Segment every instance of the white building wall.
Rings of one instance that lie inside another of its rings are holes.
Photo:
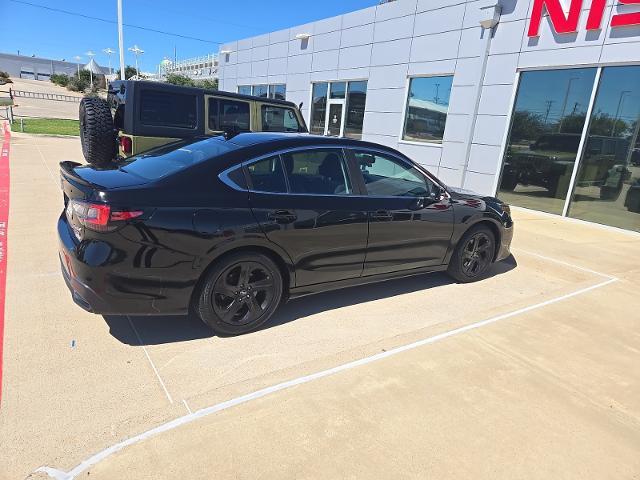
[[[224,45],[220,50],[232,52],[220,57],[220,85],[223,90],[236,91],[237,86],[265,83],[287,83],[287,100],[304,103],[303,112],[308,120],[312,82],[320,81],[368,79],[367,103],[363,129],[363,139],[392,146],[424,165],[449,185],[462,187],[486,194],[493,194],[496,188],[516,85],[518,70],[617,63],[640,62],[640,27],[610,29],[611,14],[637,11],[637,7],[619,5],[617,0],[609,0],[600,31],[587,32],[584,26],[589,12],[582,12],[579,34],[557,35],[546,18],[542,21],[540,36],[532,40],[527,36],[532,0],[500,0],[502,14],[500,24],[494,29],[484,81],[481,77],[484,48],[483,31],[479,25],[480,7],[492,2],[484,0],[398,0],[340,16]],[[402,141],[403,113],[406,102],[409,76],[454,75],[444,139],[441,145]],[[479,88],[481,95],[473,139],[471,134],[476,96]],[[300,33],[311,34],[307,42],[295,38]],[[585,2],[585,10],[592,2]]]

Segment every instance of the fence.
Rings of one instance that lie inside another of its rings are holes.
[[[48,100],[67,102],[79,103],[83,97],[59,94],[38,92],[33,92],[17,90],[12,90],[11,88],[10,93],[13,97],[30,98]]]

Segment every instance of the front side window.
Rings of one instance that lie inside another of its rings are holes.
[[[515,205],[557,214],[562,214],[581,140],[596,73],[596,68],[522,72],[520,79],[503,167],[499,194],[501,198]],[[611,116],[615,115],[618,98],[609,101],[614,103]],[[612,137],[610,129],[608,135]]]
[[[415,168],[404,162],[386,155],[368,152],[354,152],[354,156],[362,174],[368,195],[377,196],[418,197],[427,197],[430,193],[430,182]]]
[[[438,76],[436,77],[417,77],[410,80],[403,135],[403,140],[434,143],[442,143],[447,116],[453,76]]]
[[[194,129],[197,125],[197,103],[196,96],[184,94],[163,92],[147,89],[141,91],[140,104],[140,121],[142,125]]]
[[[267,105],[261,106],[262,126],[264,132],[299,132],[301,128],[296,115],[293,109],[289,108]]]
[[[306,194],[341,195],[351,194],[352,190],[347,171],[347,165],[340,150],[334,149],[316,149],[289,153],[281,156],[287,176],[291,193]]]
[[[276,155],[265,159],[254,162],[248,165],[247,169],[251,183],[252,190],[261,192],[280,193],[286,193],[287,191],[285,176],[281,166],[280,157]]]
[[[226,131],[230,130],[239,131],[250,131],[250,104],[246,102],[225,99],[209,98],[209,120],[208,118],[209,129],[215,131]]]

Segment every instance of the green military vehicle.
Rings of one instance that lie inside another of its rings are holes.
[[[286,101],[197,88],[177,86],[159,82],[139,81],[117,81],[110,83],[106,100],[98,97],[85,97],[80,103],[80,133],[83,153],[87,162],[97,165],[106,165],[118,158],[126,158],[156,147],[188,138],[245,132],[308,132],[299,106]]]

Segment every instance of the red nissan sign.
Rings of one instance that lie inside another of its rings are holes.
[[[548,13],[550,21],[556,32],[560,34],[577,32],[580,16],[583,6],[583,0],[571,0],[569,11],[566,15],[561,4],[561,0],[534,0],[534,2],[528,34],[529,37],[535,37],[539,36],[540,25],[545,8]],[[587,30],[597,30],[601,28],[603,18],[606,6],[606,0],[592,0],[586,27]],[[611,18],[611,27],[618,27],[634,25],[640,25],[640,11],[636,12],[616,14]],[[638,5],[640,8],[640,0],[619,0],[620,3],[626,5]]]

